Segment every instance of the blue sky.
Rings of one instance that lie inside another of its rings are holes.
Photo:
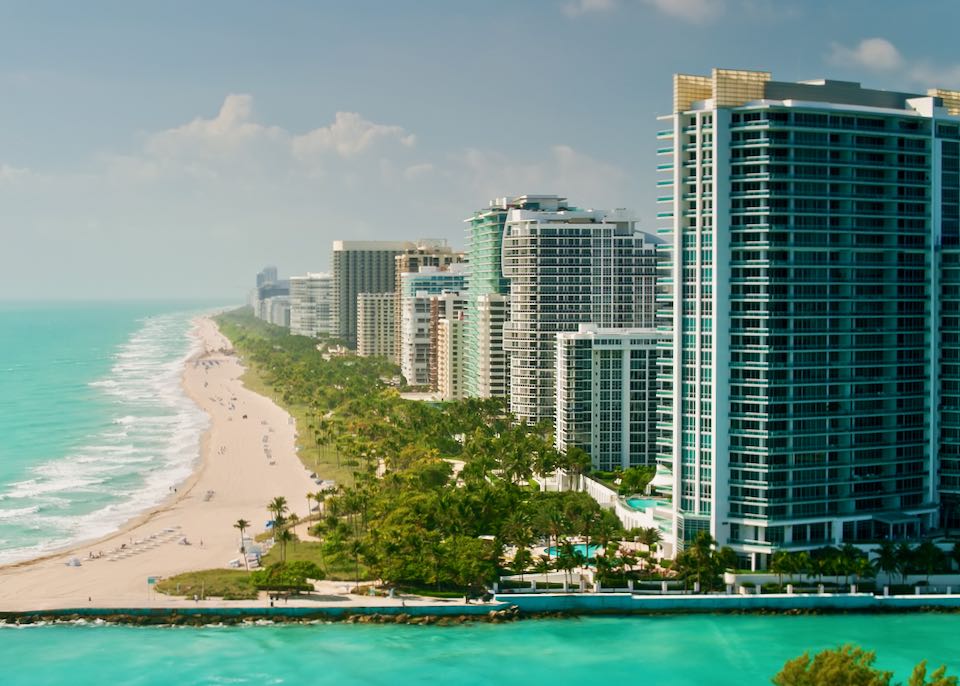
[[[860,81],[871,87],[923,91],[930,85],[960,89],[960,56],[955,49],[960,6],[953,2],[706,0],[373,1],[87,2],[0,2],[0,235],[3,239],[0,292],[4,298],[241,297],[262,264],[276,263],[284,275],[326,269],[332,239],[442,237],[463,245],[462,219],[497,195],[558,192],[582,207],[633,207],[647,229],[654,226],[656,115],[669,111],[673,72],[708,73],[712,66],[771,70],[778,81],[827,77]]]

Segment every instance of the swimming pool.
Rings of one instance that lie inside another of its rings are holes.
[[[645,510],[660,506],[664,506],[670,504],[664,501],[648,498],[633,497],[626,499],[626,504],[630,507],[636,510]]]
[[[588,553],[586,544],[574,544],[573,549],[584,555],[589,559],[594,558],[598,552],[602,550],[603,546],[600,545],[590,544]],[[556,557],[556,546],[550,546],[546,548],[546,553],[552,557]]]

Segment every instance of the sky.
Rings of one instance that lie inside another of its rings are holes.
[[[0,1],[0,299],[218,298],[240,303],[263,265],[276,264],[282,276],[329,269],[331,241],[435,237],[464,246],[464,219],[497,196],[553,192],[582,207],[634,209],[644,229],[655,229],[656,117],[671,110],[673,72],[708,74],[713,67],[771,70],[776,81],[828,78],[860,81],[867,87],[923,92],[930,86],[960,89],[960,54],[955,50],[960,4],[951,0],[907,3],[882,0],[348,0],[30,1]]]

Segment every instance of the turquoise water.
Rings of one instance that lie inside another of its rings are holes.
[[[591,544],[588,552],[586,544],[577,544],[572,547],[590,560],[597,554],[597,552],[603,550],[603,546]],[[552,557],[556,557],[556,547],[551,546],[546,548],[546,554]]]
[[[324,684],[353,685],[436,684],[525,686],[536,683],[566,684],[603,683],[735,686],[764,685],[789,657],[851,641],[878,651],[878,666],[896,671],[897,680],[905,681],[913,665],[922,659],[945,664],[954,675],[960,667],[960,642],[956,642],[960,616],[915,614],[884,616],[814,616],[792,617],[723,616],[551,620],[456,627],[333,625],[187,629],[96,626],[54,626],[0,629],[0,662],[5,686],[44,684],[206,685],[211,684]]]
[[[648,498],[626,498],[626,504],[630,507],[637,510],[644,510],[667,504],[666,502]]]
[[[106,534],[132,516],[166,496],[171,486],[187,476],[198,456],[198,440],[207,418],[184,394],[179,384],[183,361],[195,343],[189,333],[193,316],[209,308],[171,304],[0,304],[0,564],[28,558],[73,542]]]

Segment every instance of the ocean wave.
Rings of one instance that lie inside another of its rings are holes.
[[[35,505],[29,507],[5,510],[7,509],[0,509],[0,520],[19,518],[39,512],[41,506]]]
[[[16,502],[17,507],[0,511],[0,538],[8,542],[0,546],[0,564],[37,556],[75,542],[103,536],[117,529],[121,524],[167,497],[171,488],[189,476],[199,458],[199,438],[208,425],[208,417],[182,390],[181,379],[185,363],[203,344],[193,335],[192,319],[198,314],[182,312],[146,317],[139,322],[140,326],[115,353],[109,374],[86,385],[114,401],[113,414],[103,428],[65,455],[37,465],[26,479],[0,487],[0,501]],[[24,528],[37,529],[39,539],[25,541]]]

